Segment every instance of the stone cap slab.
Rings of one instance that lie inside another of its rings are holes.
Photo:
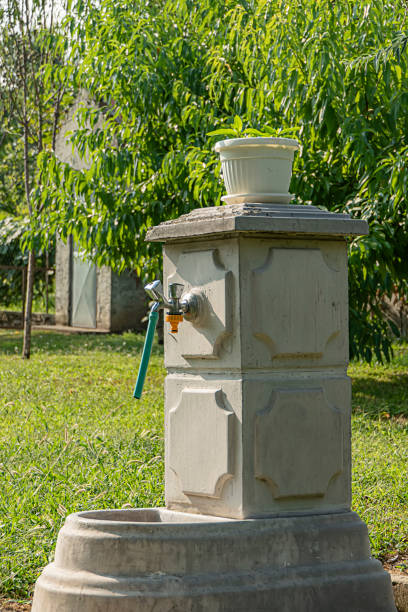
[[[264,204],[242,203],[196,209],[176,219],[166,221],[150,229],[147,233],[146,240],[151,241],[166,242],[204,236],[219,236],[223,234],[244,234],[269,235],[273,234],[287,236],[297,235],[307,237],[339,237],[344,238],[351,235],[367,235],[369,231],[367,221],[352,219],[349,214],[328,212],[314,206],[279,204]]]

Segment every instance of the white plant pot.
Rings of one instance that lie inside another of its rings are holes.
[[[288,190],[291,178],[294,154],[300,147],[298,141],[288,138],[253,137],[249,138],[237,138],[220,141],[215,146],[215,151],[220,154],[223,178],[228,195],[221,199],[228,203],[251,202],[271,202],[288,203],[292,197]]]

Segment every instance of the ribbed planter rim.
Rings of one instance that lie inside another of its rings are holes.
[[[216,143],[214,149],[217,153],[224,149],[230,149],[240,147],[255,146],[257,147],[262,146],[273,147],[271,148],[281,147],[294,150],[300,149],[300,144],[297,140],[288,138],[274,137],[244,137],[240,138],[235,138],[223,140]]]

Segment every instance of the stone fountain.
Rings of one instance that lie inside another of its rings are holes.
[[[164,243],[164,285],[183,287],[175,299],[163,297],[161,305],[171,310],[175,303],[184,316],[176,333],[165,331],[165,478],[166,508],[89,511],[69,516],[59,535],[54,562],[46,568],[36,584],[33,612],[168,612],[172,611],[217,612],[395,612],[390,579],[379,563],[371,557],[366,526],[351,509],[351,384],[347,375],[348,353],[347,236],[367,234],[367,223],[310,206],[244,202],[197,210],[151,229],[146,239]]]

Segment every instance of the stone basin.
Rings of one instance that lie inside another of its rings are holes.
[[[391,585],[379,562],[371,559],[366,527],[355,513],[348,512],[322,515],[238,520],[172,511],[162,508],[89,511],[70,515],[59,533],[54,562],[47,566],[37,582],[32,612],[161,612],[190,611],[195,612],[242,611],[311,612],[316,610],[374,612],[393,610]]]

